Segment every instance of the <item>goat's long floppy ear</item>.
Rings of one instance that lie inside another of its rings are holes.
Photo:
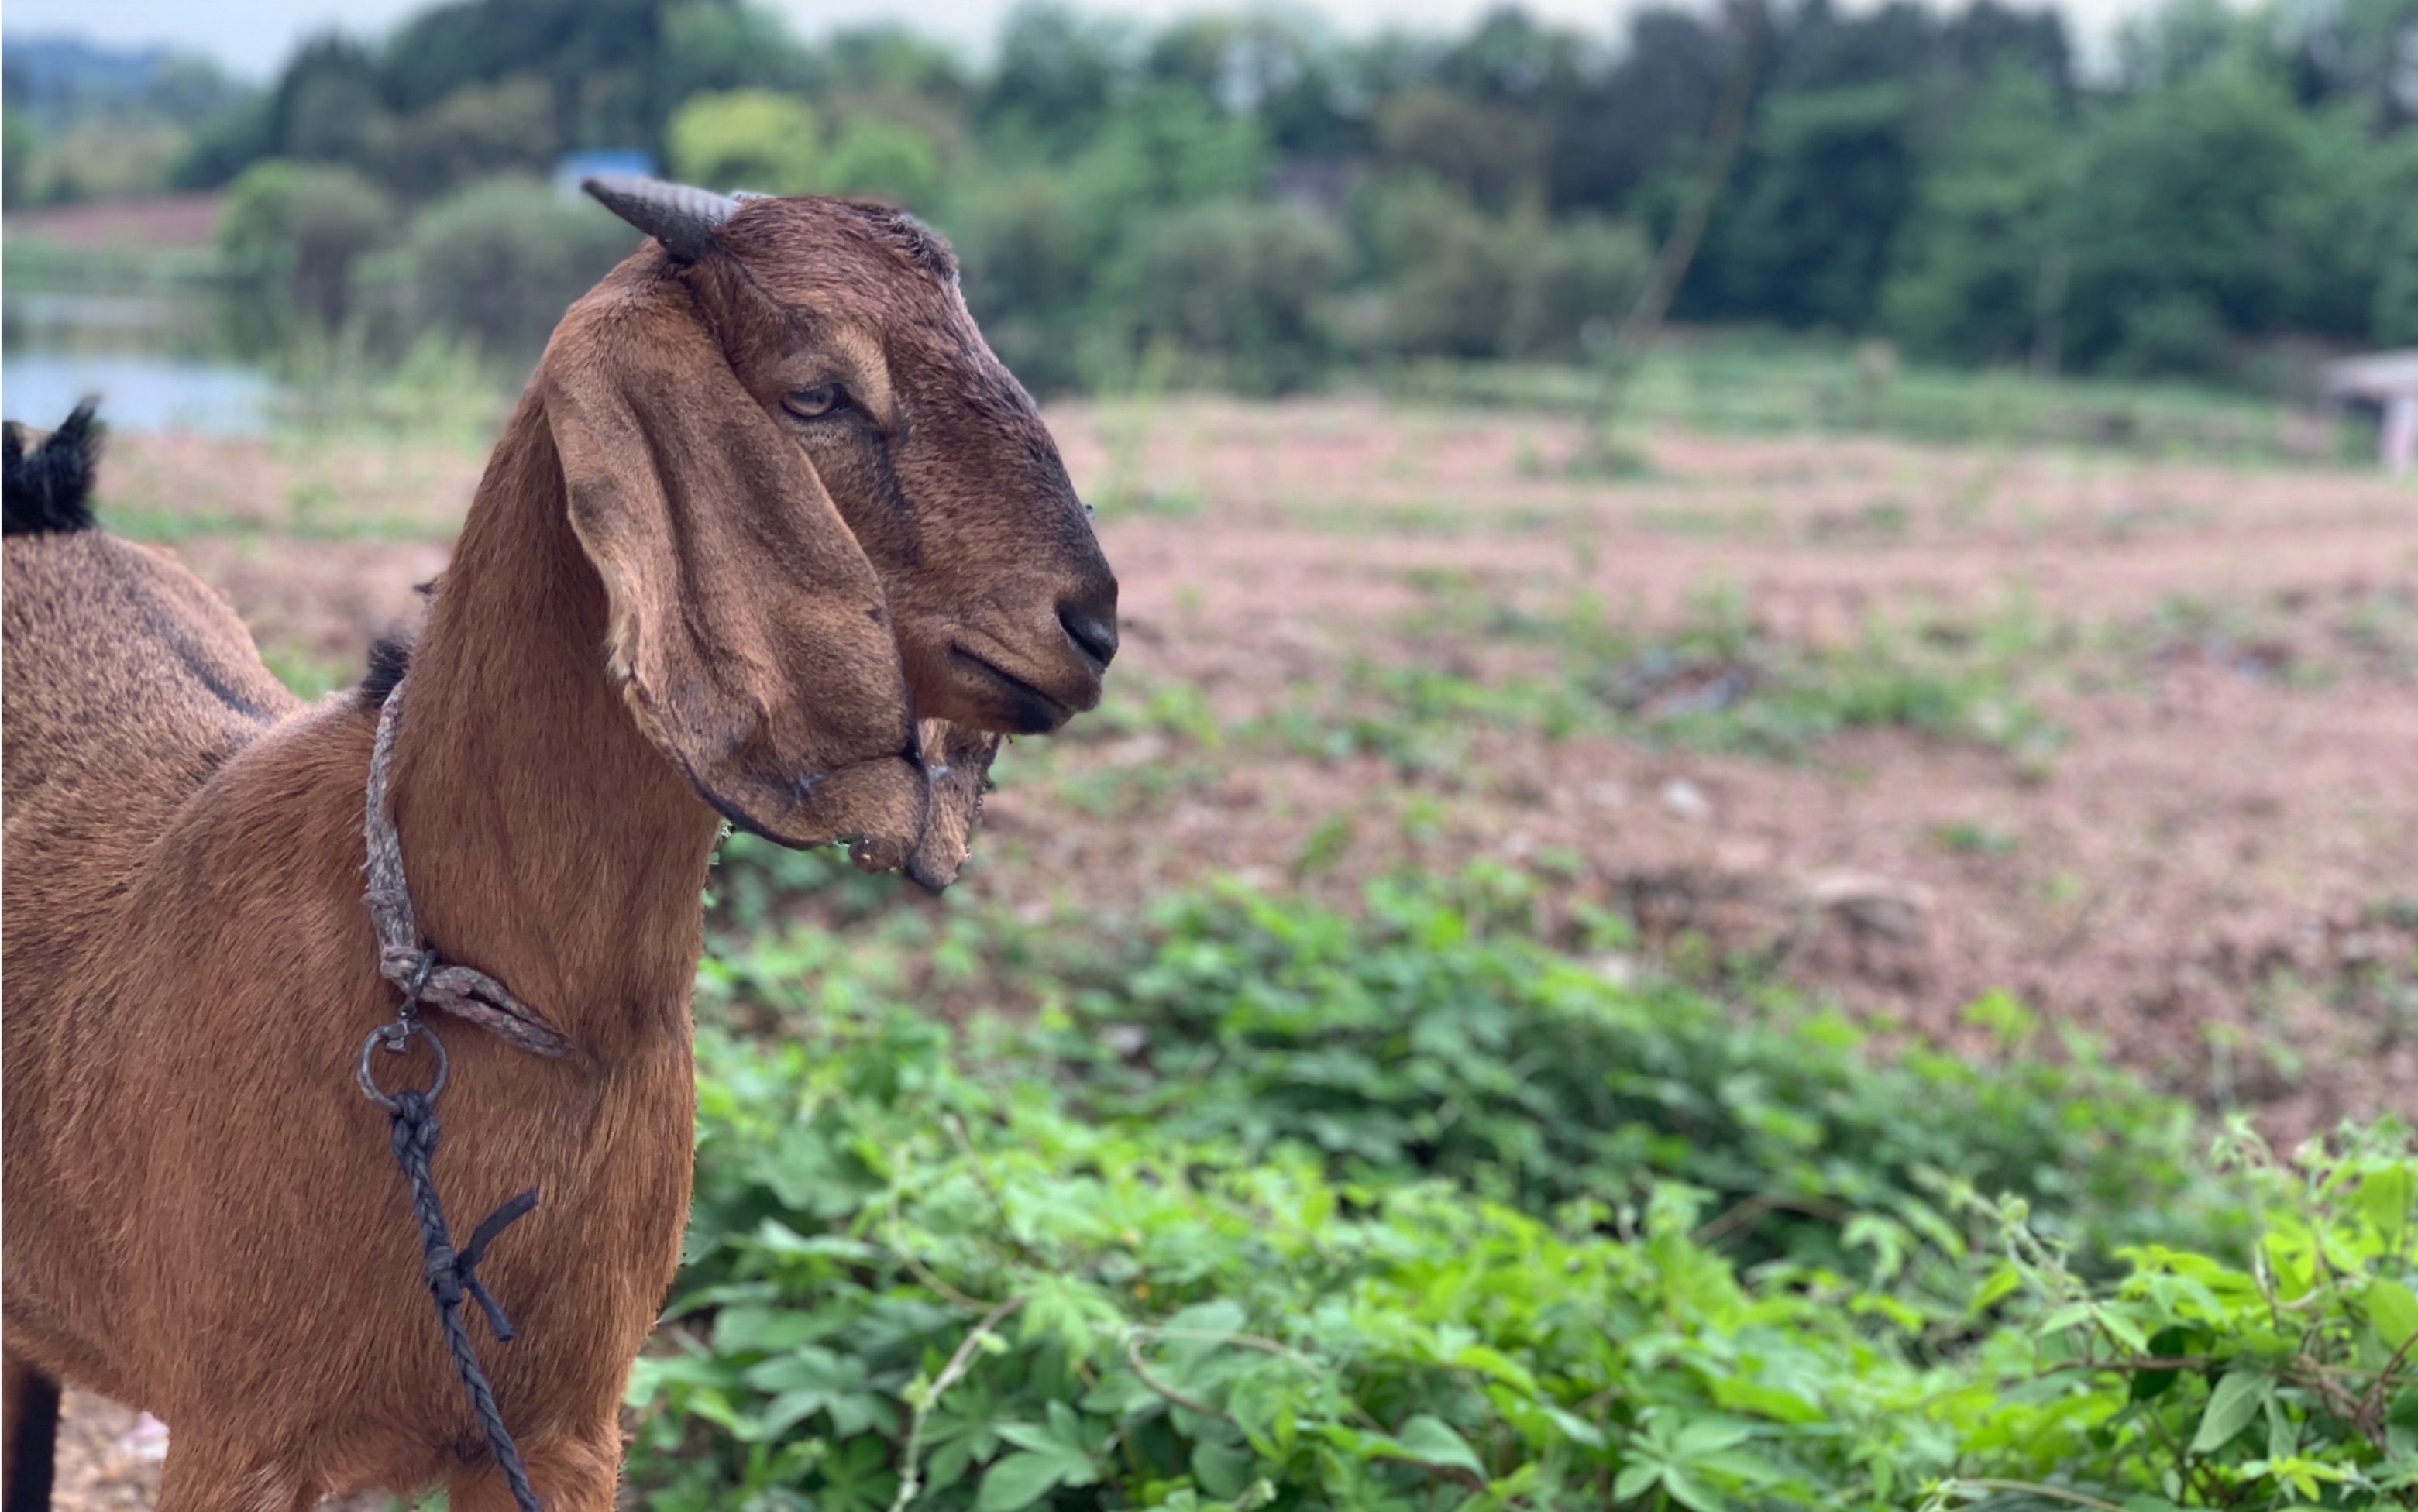
[[[681,281],[668,279],[570,316],[540,371],[549,423],[564,474],[571,524],[610,594],[609,659],[642,730],[685,770],[701,793],[731,821],[791,847],[853,839],[859,863],[886,870],[903,863],[922,833],[929,789],[917,757],[907,684],[879,580],[802,451],[742,388]]]

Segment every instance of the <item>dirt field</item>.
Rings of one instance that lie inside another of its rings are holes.
[[[2219,469],[2118,455],[1940,449],[1869,440],[1651,436],[1631,477],[1575,481],[1566,464],[1575,435],[1559,421],[1324,399],[1269,407],[1201,400],[1052,413],[1124,585],[1125,643],[1104,711],[1064,741],[1019,743],[1003,758],[969,886],[1024,906],[1111,909],[1219,871],[1340,897],[1387,867],[1507,862],[1634,922],[1620,948],[1712,976],[1776,976],[1943,1041],[1982,1033],[1967,1005],[2001,988],[2210,1107],[2241,1107],[2283,1137],[2418,1099],[2418,489],[2344,471]],[[237,603],[280,672],[306,688],[351,680],[369,634],[406,619],[467,503],[481,459],[426,448],[203,441],[118,437],[103,492],[117,519],[169,544]],[[136,1505],[146,1464],[112,1448],[81,1506]]]

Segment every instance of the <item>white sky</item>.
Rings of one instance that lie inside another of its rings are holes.
[[[304,37],[333,27],[367,37],[380,34],[428,0],[7,0],[4,23],[9,35],[75,34],[111,45],[164,43],[210,55],[239,75],[265,80]],[[917,29],[973,55],[981,53],[1016,0],[932,0],[903,7],[895,0],[770,0],[806,37],[849,25],[906,20]],[[1464,29],[1499,0],[1291,0],[1289,7],[1322,14],[1346,35],[1360,35],[1390,25],[1439,33]],[[1643,0],[1524,0],[1527,10],[1540,19],[1607,34],[1616,32]],[[2158,0],[2059,0],[2088,53],[2099,51],[2120,21],[2156,8]],[[1082,9],[1156,22],[1197,11],[1246,8],[1194,0],[1077,0]]]

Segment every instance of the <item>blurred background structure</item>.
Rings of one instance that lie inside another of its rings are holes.
[[[296,360],[394,366],[433,342],[508,372],[528,362],[563,305],[627,246],[609,217],[542,188],[611,160],[724,188],[868,195],[910,206],[956,240],[970,298],[1005,359],[1037,391],[1208,386],[1263,395],[1424,362],[1601,365],[1692,198],[1717,189],[1668,315],[1683,331],[1751,331],[1875,362],[2180,382],[2293,401],[2316,399],[2323,359],[2418,342],[2418,16],[2410,0],[2176,0],[2097,39],[2095,67],[2055,8],[1793,6],[1645,8],[1590,31],[1501,8],[1457,34],[1339,32],[1309,11],[1213,11],[1151,25],[1046,4],[1013,10],[994,38],[936,38],[894,26],[801,39],[776,11],[724,0],[461,0],[421,10],[382,36],[320,35],[255,84],[197,55],[11,33],[5,46],[9,376],[30,394],[61,352],[112,353],[116,367],[81,366],[219,424],[235,423],[253,389],[227,374],[141,374],[138,349],[294,376]],[[1705,175],[1725,84],[1746,90],[1736,149]]]

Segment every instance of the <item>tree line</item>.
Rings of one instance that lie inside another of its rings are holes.
[[[1042,4],[1015,12],[982,67],[901,28],[849,31],[812,44],[740,0],[459,0],[421,13],[377,44],[332,35],[304,46],[272,83],[191,125],[167,182],[234,189],[224,248],[264,294],[255,326],[270,341],[300,322],[457,326],[520,356],[624,238],[533,185],[566,149],[644,149],[675,174],[717,187],[867,195],[910,206],[956,240],[970,297],[1009,361],[1039,387],[1116,384],[1152,367],[1261,391],[1312,383],[1338,363],[1411,356],[1573,361],[1598,354],[1631,307],[1700,175],[1723,88],[1749,81],[1747,122],[1671,318],[1886,339],[1921,359],[2272,386],[2298,353],[2418,340],[2418,0],[2279,0],[2239,13],[2213,0],[2180,0],[2120,35],[2112,66],[2086,75],[2060,15],[1982,0],[1951,15],[1904,3],[1849,15],[1824,0],[1644,10],[1612,41],[1499,9],[1463,35],[1339,38],[1294,16],[1208,15],[1153,29]]]

